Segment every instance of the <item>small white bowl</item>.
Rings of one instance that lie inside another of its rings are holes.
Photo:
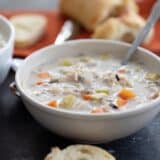
[[[47,61],[55,62],[62,57],[71,56],[81,53],[85,53],[87,55],[97,54],[104,53],[110,53],[117,57],[123,58],[125,55],[130,45],[120,42],[109,41],[103,40],[81,40],[75,41],[67,42],[61,45],[55,46],[50,46],[46,48],[40,50],[33,54],[25,60],[21,67],[18,70],[16,74],[16,84],[20,93],[22,99],[29,112],[33,115],[34,118],[44,126],[53,132],[65,137],[77,140],[85,141],[93,143],[97,143],[110,141],[118,139],[129,135],[134,133],[145,126],[147,124],[157,115],[160,109],[160,99],[154,101],[150,103],[137,106],[135,108],[126,110],[127,111],[112,113],[107,113],[100,115],[95,115],[87,113],[77,113],[73,111],[69,111],[54,109],[44,106],[36,101],[31,97],[27,94],[24,83],[33,67],[34,67]],[[160,58],[156,56],[152,53],[145,49],[139,48],[135,56],[144,61],[146,66],[153,71],[160,72]]]
[[[0,17],[0,34],[5,37],[6,43],[3,48],[0,48],[0,85],[3,82],[7,75],[11,65],[13,50],[14,46],[15,32],[14,27],[12,25],[5,17],[1,16]]]

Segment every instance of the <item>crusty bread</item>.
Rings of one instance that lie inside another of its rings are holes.
[[[89,145],[74,145],[70,146],[65,149],[61,150],[58,148],[57,147],[52,149],[51,153],[50,153],[46,156],[44,160],[115,160],[115,158],[110,154],[106,151],[98,147],[93,146]]]
[[[117,17],[110,18],[103,23],[98,26],[97,27],[94,32],[92,37],[95,38],[100,38],[116,40],[120,40],[128,42],[133,42],[133,41],[139,32],[144,26],[146,22],[143,18],[136,13],[132,12],[127,12],[129,13],[125,14],[121,17],[115,18]],[[144,43],[148,43],[152,39],[153,33],[153,29],[148,36],[146,38],[144,42]]]
[[[123,0],[91,0],[93,1],[87,0],[60,0],[60,11],[64,14],[70,17],[79,22],[87,29],[91,31],[93,31],[97,24],[98,24],[104,20],[105,18],[111,14],[112,10],[118,6],[121,5],[122,1]]]
[[[22,15],[12,16],[10,20],[13,25],[14,25],[16,33],[15,43],[16,47],[21,48],[25,48],[30,46],[37,42],[42,36],[44,33],[47,21],[46,17],[43,16],[38,14],[20,14]]]
[[[138,12],[138,7],[135,1],[136,0],[91,0],[93,1],[85,0],[60,0],[60,11],[64,14],[72,18],[77,21],[88,30],[93,31],[98,24],[104,21],[107,17],[112,16],[118,16],[124,12],[125,12],[129,10],[134,12]]]
[[[146,22],[139,14],[139,9],[135,1],[136,0],[92,0],[92,2],[87,0],[60,0],[60,11],[66,15],[74,19],[87,29],[94,32],[92,37],[95,38],[99,38],[117,40],[129,42],[133,42],[133,41],[139,32],[144,26]],[[153,30],[152,30],[145,40],[144,43],[148,43],[151,41],[153,34]]]
[[[128,11],[138,13],[139,11],[138,5],[137,4],[135,0],[122,0],[122,7],[123,11]]]
[[[113,15],[116,16],[120,16],[126,12],[131,12],[138,13],[139,11],[138,5],[137,4],[135,0],[121,0],[121,4],[115,8],[114,12],[113,10]]]

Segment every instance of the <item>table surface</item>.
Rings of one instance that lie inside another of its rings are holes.
[[[0,159],[5,160],[43,160],[44,156],[49,152],[51,147],[56,146],[63,148],[67,146],[76,143],[53,134],[38,124],[31,116],[25,108],[21,100],[13,95],[12,94],[7,86],[14,80],[14,73],[10,72],[8,77],[4,83],[0,87],[0,142]],[[109,143],[97,145],[106,149],[114,155],[119,160],[160,160],[160,114],[155,120],[146,127],[135,134],[129,137]],[[15,1],[7,0],[0,0],[0,9],[15,9],[19,8],[30,9],[49,9],[56,8],[57,0],[13,0]]]
[[[0,129],[1,127],[0,134],[0,159],[5,160],[43,160],[44,156],[49,152],[51,147],[56,146],[63,148],[67,146],[76,143],[72,141],[65,139],[54,134],[47,130],[41,126],[33,119],[25,108],[20,98],[14,96],[10,91],[8,86],[14,79],[14,74],[15,73],[11,72],[6,80],[0,87]],[[148,124],[148,126],[141,130],[137,133],[129,137],[123,139],[108,143],[99,145],[99,146],[104,148],[109,151],[116,156],[117,160],[160,160],[160,114],[152,123]]]

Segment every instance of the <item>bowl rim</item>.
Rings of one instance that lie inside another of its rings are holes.
[[[53,113],[69,117],[92,118],[116,118],[128,117],[128,116],[140,114],[145,112],[153,108],[154,106],[158,111],[158,107],[156,106],[160,105],[160,99],[157,99],[151,102],[143,104],[138,105],[134,108],[118,112],[113,112],[98,114],[94,114],[83,112],[78,112],[69,110],[59,109],[55,109],[48,106],[40,103],[29,96],[21,86],[20,79],[21,76],[20,75],[21,70],[25,64],[33,58],[42,54],[44,54],[42,52],[51,48],[53,49],[58,46],[58,47],[75,44],[81,43],[104,43],[104,44],[108,43],[116,45],[120,45],[126,47],[128,47],[132,45],[124,42],[110,40],[106,40],[88,39],[83,39],[81,40],[74,40],[68,41],[62,44],[54,46],[55,45],[51,45],[47,47],[41,49],[35,52],[24,60],[24,62],[20,68],[18,70],[15,77],[17,88],[21,95],[23,100],[23,96],[28,101],[41,110],[45,111],[52,114]],[[141,47],[139,47],[138,50],[145,53],[152,58],[157,59],[160,63],[160,58],[154,54],[150,51]]]
[[[11,44],[14,43],[15,35],[15,28],[14,27],[9,20],[5,17],[1,15],[0,16],[0,21],[1,21],[9,27],[10,33],[9,38],[4,46],[4,48],[3,46],[0,50],[0,55],[5,52],[3,51],[5,50],[9,47],[10,47]]]

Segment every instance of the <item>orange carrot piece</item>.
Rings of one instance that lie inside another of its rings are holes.
[[[49,101],[48,106],[56,108],[58,104],[57,105],[57,101],[54,100],[50,102]]]
[[[42,79],[47,79],[51,77],[49,73],[47,72],[40,72],[42,73],[38,73],[37,76]]]
[[[97,108],[93,108],[91,111],[91,113],[104,113],[108,111],[103,107],[95,107]]]
[[[123,99],[128,100],[130,100],[136,97],[136,94],[134,93],[135,92],[130,89],[123,89],[119,92],[118,96]]]
[[[35,85],[43,85],[45,83],[41,81],[39,81],[35,83],[37,84]]]
[[[84,100],[91,100],[91,96],[87,94],[83,94],[82,97]]]
[[[124,99],[120,98],[118,98],[116,102],[116,103],[118,107],[122,107],[127,104],[128,101]]]

